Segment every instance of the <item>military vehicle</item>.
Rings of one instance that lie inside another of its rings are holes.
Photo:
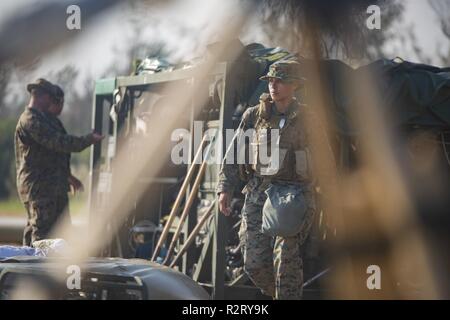
[[[186,300],[205,300],[209,299],[208,293],[190,278],[172,269],[140,259],[100,258],[89,258],[78,266],[81,270],[79,284],[73,287],[68,286],[66,281],[58,281],[55,277],[56,272],[64,272],[71,264],[67,258],[59,257],[43,257],[20,256],[0,259],[0,299],[5,300],[16,298],[23,299],[33,299],[40,298],[56,300]],[[20,293],[21,284],[26,285],[27,291]],[[27,292],[33,288],[37,288],[38,292],[32,293]]]

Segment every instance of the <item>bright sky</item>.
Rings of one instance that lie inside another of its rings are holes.
[[[129,20],[131,16],[128,7],[120,5],[106,15],[96,17],[96,21],[90,25],[82,25],[81,36],[76,40],[62,48],[42,58],[41,64],[29,79],[33,79],[59,69],[68,64],[76,66],[85,76],[92,75],[95,79],[104,76],[107,69],[114,63],[120,63],[125,67],[131,63],[125,59],[119,62],[115,60],[126,52],[126,48],[133,36],[134,31]],[[233,7],[238,1],[208,0],[183,0],[177,4],[164,9],[151,7],[145,14],[144,18],[148,23],[142,33],[142,39],[154,42],[164,42],[172,52],[172,59],[192,58],[214,33],[219,30],[210,28],[211,24],[216,24],[226,29],[227,21],[233,18]],[[432,63],[439,64],[435,58],[435,51],[439,44],[444,44],[444,49],[449,47],[448,42],[441,32],[435,15],[427,1],[404,0],[406,9],[403,20],[398,22],[396,29],[401,34],[405,34],[412,28],[416,34],[418,46],[432,59]],[[0,22],[18,10],[26,10],[35,4],[37,0],[1,0],[0,5]],[[408,60],[417,61],[417,57],[412,54],[411,43],[404,43],[397,42],[387,44],[385,49],[394,57],[398,55]],[[244,42],[261,41],[264,37],[259,26],[255,26],[250,33],[239,35]],[[450,1],[448,0],[433,0],[437,1]]]
[[[395,28],[401,34],[405,35],[411,29],[417,37],[417,44],[430,59],[432,64],[440,65],[440,61],[436,58],[436,51],[439,46],[441,46],[440,51],[449,52],[450,44],[449,42],[440,29],[439,23],[435,13],[430,6],[428,1],[408,0],[404,0],[405,6],[405,10],[402,21],[399,21]],[[387,52],[392,52],[392,56],[400,56],[407,60],[417,61],[418,58],[412,53],[412,43],[409,41],[403,44],[399,42],[391,43],[387,44],[385,48]],[[438,2],[450,2],[449,0],[431,0]]]
[[[97,16],[91,24],[83,25],[83,19],[81,31],[81,35],[73,41],[41,58],[41,62],[37,69],[29,76],[31,80],[62,68],[66,65],[74,65],[86,76],[91,75],[95,78],[114,75],[105,73],[112,65],[124,67],[128,67],[131,63],[125,54],[132,41],[136,41],[135,30],[131,20],[133,16],[127,4],[120,4],[114,10],[110,10],[107,14]],[[215,33],[220,32],[215,26],[224,26],[232,18],[233,6],[238,0],[183,0],[173,5],[161,7],[149,7],[148,12],[142,13],[143,27],[140,38],[142,43],[164,43],[171,52],[170,59],[183,61],[198,56],[202,48]],[[27,0],[1,0],[0,5],[0,24],[5,17],[33,5],[37,1]],[[124,57],[121,61],[117,61],[120,57]],[[78,79],[80,83],[84,79]],[[221,10],[216,10],[219,6]]]

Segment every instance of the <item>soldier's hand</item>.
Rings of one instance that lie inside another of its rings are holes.
[[[71,175],[70,177],[69,175],[68,181],[71,187],[73,188],[75,194],[77,192],[82,192],[84,191],[84,187],[81,181],[79,180],[75,177]]]
[[[219,194],[219,209],[225,216],[229,216],[231,213],[230,203],[231,197],[229,193],[223,192]]]
[[[94,132],[92,133],[91,134],[91,138],[92,144],[95,144],[99,142],[103,139],[104,139],[104,136],[99,134],[95,132]]]

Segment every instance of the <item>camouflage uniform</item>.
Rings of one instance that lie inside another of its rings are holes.
[[[264,182],[258,176],[251,179],[250,183],[257,185],[256,190],[247,191],[244,206],[242,212],[242,219],[239,234],[244,260],[244,267],[246,272],[255,284],[261,289],[263,293],[278,299],[300,299],[302,294],[301,289],[303,282],[303,262],[300,253],[300,247],[305,241],[311,227],[315,213],[315,206],[312,192],[307,190],[310,206],[303,223],[302,231],[293,237],[276,237],[275,239],[261,232],[262,216],[262,211],[266,198]]]
[[[242,212],[242,219],[239,234],[244,260],[244,269],[252,281],[266,294],[278,299],[301,299],[302,295],[303,275],[303,268],[300,247],[308,236],[316,211],[316,206],[314,196],[314,185],[315,181],[312,176],[311,167],[314,161],[309,156],[315,152],[308,152],[308,167],[306,173],[303,168],[299,168],[296,159],[296,151],[314,149],[310,128],[321,128],[318,136],[320,140],[313,143],[323,143],[329,146],[326,135],[314,116],[305,105],[301,105],[294,99],[285,114],[278,113],[273,103],[264,95],[259,105],[248,109],[244,114],[239,128],[240,132],[250,129],[256,129],[256,136],[261,129],[280,129],[280,151],[285,150],[286,154],[277,173],[269,177],[260,174],[257,166],[231,164],[226,163],[227,155],[222,166],[217,189],[218,193],[225,192],[232,194],[234,190],[234,186],[239,185],[239,179],[248,182],[244,188],[245,200]],[[267,196],[264,192],[269,184],[274,182],[279,183],[297,183],[304,193],[307,203],[307,211],[299,233],[291,237],[271,237],[261,233],[262,217],[262,209]],[[323,175],[319,180],[330,178],[332,168],[320,168]],[[280,119],[284,119],[284,125],[280,128]],[[240,139],[238,134],[235,139]]]
[[[64,216],[67,222],[68,214],[63,215],[64,210],[67,209],[68,203],[67,193],[69,189],[68,178],[70,171],[70,153],[81,151],[90,145],[92,140],[91,135],[80,137],[68,135],[61,123],[56,117],[46,114],[34,108],[27,108],[20,117],[15,131],[15,144],[17,179],[17,184],[19,196],[27,211],[28,217],[27,226],[25,227],[23,241],[24,245],[31,245],[34,241],[46,238],[52,227]]]

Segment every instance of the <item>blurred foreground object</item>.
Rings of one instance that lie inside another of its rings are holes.
[[[64,280],[70,276],[67,271],[73,268],[70,260],[65,258],[23,257],[0,259],[0,299],[34,299],[38,298],[70,300],[199,300],[208,300],[209,296],[198,284],[179,272],[144,260],[138,260],[89,258],[79,266],[81,280],[79,288],[68,288],[66,281],[59,282],[54,278],[54,274],[61,274]],[[15,289],[25,284],[40,291],[38,295],[28,292],[29,296],[17,296]]]

